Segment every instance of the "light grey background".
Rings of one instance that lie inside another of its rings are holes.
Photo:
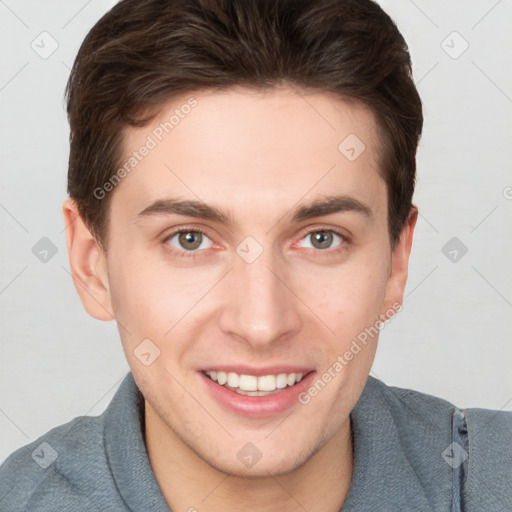
[[[457,405],[512,410],[512,235],[512,79],[510,63],[512,44],[512,4],[510,0],[453,1],[381,0],[381,5],[396,21],[408,42],[413,58],[415,79],[424,103],[425,127],[418,155],[418,181],[415,199],[421,214],[416,231],[403,311],[383,329],[372,374],[390,385],[411,388],[448,399]],[[39,437],[51,428],[84,414],[98,415],[105,409],[128,369],[115,324],[93,320],[83,310],[69,273],[61,205],[65,198],[69,132],[64,110],[63,90],[78,47],[90,28],[115,2],[102,0],[76,1],[0,0],[0,33],[1,175],[0,198],[1,254],[0,295],[1,332],[0,403],[0,461],[17,448]],[[32,252],[33,246],[45,236],[57,247],[57,253],[44,264]],[[459,239],[455,246],[441,250],[452,237]],[[461,243],[468,249],[462,258]]]

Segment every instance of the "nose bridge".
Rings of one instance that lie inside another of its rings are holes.
[[[285,267],[269,248],[264,248],[253,239],[246,240],[237,247],[233,268],[226,284],[227,293],[221,314],[221,327],[225,332],[235,334],[253,345],[264,346],[299,327],[299,316],[296,310],[297,302],[287,286],[282,282],[286,280]]]

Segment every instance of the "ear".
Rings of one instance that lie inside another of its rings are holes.
[[[86,226],[80,215],[75,200],[68,198],[63,202],[62,209],[66,228],[66,238],[70,267],[74,284],[85,310],[93,317],[99,320],[108,321],[114,319],[114,315],[111,300],[107,269],[107,262],[103,250]]]
[[[382,312],[383,315],[391,310],[396,311],[396,304],[402,304],[404,290],[406,285],[408,273],[408,264],[412,243],[414,230],[419,212],[414,204],[411,209],[407,220],[392,251],[391,265]]]

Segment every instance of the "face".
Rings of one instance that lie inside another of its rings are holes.
[[[202,92],[186,95],[167,104],[149,127],[127,130],[124,148],[128,170],[111,193],[108,250],[94,294],[117,321],[126,357],[149,408],[173,438],[213,467],[232,475],[248,471],[241,459],[249,455],[261,459],[249,469],[252,476],[286,473],[302,465],[348,424],[348,416],[362,390],[374,358],[378,335],[363,336],[401,302],[413,225],[392,251],[388,236],[386,186],[378,171],[379,146],[374,115],[364,107],[319,92],[301,96],[290,89],[275,89],[264,93],[235,89],[221,92]],[[87,310],[97,318],[108,319],[82,294]]]

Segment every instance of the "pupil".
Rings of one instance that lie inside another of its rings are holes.
[[[202,238],[202,234],[199,232],[188,231],[190,232],[184,232],[180,234],[179,239],[180,243],[184,248],[189,249],[194,249],[198,248],[201,244]],[[194,238],[196,239],[194,243]]]
[[[332,241],[332,233],[331,233],[327,231],[319,231],[314,234],[313,241],[313,245],[315,245],[318,241],[318,248],[327,248],[331,245]]]

